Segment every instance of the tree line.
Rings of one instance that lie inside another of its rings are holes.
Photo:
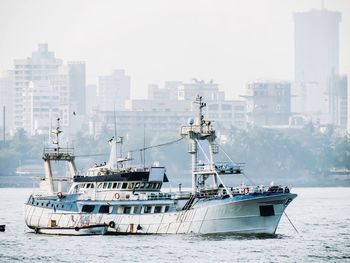
[[[233,127],[229,129],[218,129],[218,142],[222,141],[221,146],[234,161],[246,163],[245,173],[258,181],[276,180],[280,181],[305,184],[316,182],[326,182],[332,180],[330,170],[335,169],[345,169],[350,170],[350,141],[348,136],[339,137],[334,135],[331,128],[322,133],[311,124],[301,129],[285,129],[281,130],[253,127],[249,127],[245,130],[238,129]],[[128,150],[133,150],[134,163],[151,164],[156,161],[167,167],[168,178],[179,183],[183,178],[184,170],[188,175],[191,163],[190,157],[187,153],[187,144],[185,140],[166,146],[148,150],[144,153],[141,149],[145,140],[147,146],[175,140],[180,136],[175,133],[145,133],[145,139],[142,131],[134,131],[124,135],[124,156]],[[46,136],[39,135],[30,137],[22,130],[18,130],[14,137],[4,143],[0,142],[0,174],[7,175],[14,173],[19,164],[20,160],[24,163],[29,162],[41,163],[42,151],[44,144],[48,140]],[[109,146],[107,142],[113,136],[114,132],[106,128],[102,135],[96,138],[82,131],[75,135],[70,143],[74,145],[77,158],[78,169],[85,169],[96,163],[102,163],[108,160]],[[218,154],[218,160],[224,160],[223,154]]]

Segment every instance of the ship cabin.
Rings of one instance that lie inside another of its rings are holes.
[[[170,198],[170,195],[161,192],[160,190],[164,182],[168,182],[164,167],[130,167],[126,169],[120,169],[114,170],[104,166],[90,168],[84,176],[73,176],[73,183],[69,192],[71,194],[81,194],[81,199],[102,200],[110,200],[114,201],[119,200],[146,200]]]

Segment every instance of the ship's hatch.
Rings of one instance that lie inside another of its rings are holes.
[[[264,206],[259,206],[260,212],[260,216],[274,216],[275,214],[273,205],[262,205]]]

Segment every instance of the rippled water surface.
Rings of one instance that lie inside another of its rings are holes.
[[[24,204],[32,189],[0,188],[0,224],[6,224],[6,232],[0,234],[0,262],[37,262],[41,261],[46,262],[350,262],[350,188],[304,188],[292,189],[300,196],[291,203],[286,212],[300,233],[297,234],[284,215],[275,236],[202,235],[158,235],[140,236],[136,235],[128,236],[92,236],[76,237],[39,235],[31,233],[25,226],[23,218]]]

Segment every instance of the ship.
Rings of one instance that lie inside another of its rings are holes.
[[[189,119],[180,129],[181,139],[188,140],[188,153],[191,158],[191,188],[172,190],[163,188],[163,184],[168,182],[166,168],[158,164],[150,166],[132,164],[130,156],[122,157],[117,155],[118,139],[114,137],[109,141],[111,148],[108,162],[91,167],[82,175],[76,171],[74,148],[60,147],[59,138],[61,132],[58,121],[57,128],[53,130],[55,137],[52,147],[44,148],[43,155],[45,170],[45,176],[41,181],[39,190],[30,195],[25,205],[25,222],[28,228],[36,233],[64,235],[107,235],[144,234],[212,234],[221,233],[244,234],[275,234],[281,218],[287,207],[296,196],[288,186],[274,185],[265,186],[261,185],[253,186],[240,185],[236,187],[226,186],[221,177],[243,174],[244,164],[236,163],[224,152],[229,162],[216,162],[216,156],[220,150],[224,151],[216,141],[216,132],[212,122],[204,119],[203,110],[206,105],[201,96],[197,96],[194,103],[198,108],[198,117]],[[66,161],[70,171],[69,176],[53,176],[51,162]]]

